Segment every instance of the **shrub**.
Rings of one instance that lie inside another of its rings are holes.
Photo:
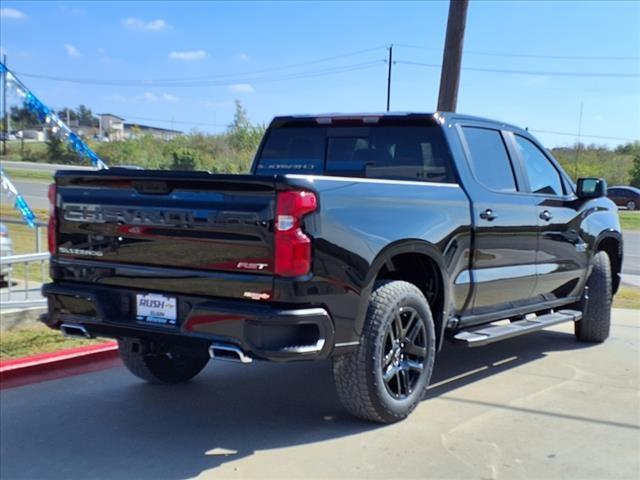
[[[173,161],[170,167],[175,170],[195,170],[199,168],[201,164],[201,160],[200,155],[198,151],[186,148],[179,148],[172,153]]]

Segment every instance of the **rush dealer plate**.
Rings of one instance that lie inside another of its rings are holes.
[[[174,297],[170,297],[158,294],[136,294],[136,319],[147,323],[161,325],[176,325],[177,313],[177,299]]]

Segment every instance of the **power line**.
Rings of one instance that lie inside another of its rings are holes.
[[[533,129],[529,128],[528,131],[533,132],[539,133],[552,134],[564,136],[581,137],[593,138],[597,139],[610,140],[617,140],[621,141],[636,142],[640,139],[635,139],[620,137],[603,136],[595,135],[588,135],[580,132],[578,133],[562,132],[545,130]]]
[[[30,73],[17,72],[20,76],[25,77],[54,81],[101,86],[137,87],[154,88],[152,87],[175,88],[211,86],[223,86],[238,83],[261,83],[275,81],[280,81],[303,78],[309,78],[342,73],[369,68],[373,66],[382,64],[383,60],[375,60],[351,65],[328,67],[323,69],[289,73],[277,75],[257,77],[241,77],[222,80],[198,81],[192,81],[189,83],[161,83],[157,82],[135,83],[131,83],[115,80],[100,80],[72,78],[52,76]]]
[[[522,54],[510,53],[488,52],[469,50],[465,50],[464,54],[502,57],[525,58],[551,59],[574,60],[623,60],[636,61],[640,60],[640,57],[633,57],[615,56],[611,57],[605,56],[580,56],[558,55],[534,54]],[[396,46],[430,51],[441,52],[441,48],[430,47],[406,44],[395,44]]]
[[[19,72],[20,75],[35,78],[60,81],[101,85],[128,86],[150,86],[154,85],[163,86],[170,86],[170,84],[181,83],[200,82],[210,80],[224,80],[226,82],[231,82],[230,78],[250,76],[263,73],[289,69],[321,63],[354,56],[386,48],[385,45],[375,47],[313,60],[291,64],[238,73],[231,73],[193,77],[157,79],[134,79],[112,80],[81,78],[68,78],[49,75]]]
[[[571,72],[549,71],[514,70],[508,69],[495,69],[472,67],[463,67],[462,70],[484,72],[509,74],[530,75],[562,76],[577,77],[595,77],[630,78],[636,78],[640,77],[640,74],[636,73],[613,73],[591,72]],[[435,68],[440,68],[441,64],[434,64],[399,60],[395,63],[402,64]]]
[[[121,114],[124,118],[137,120],[148,121],[163,123],[170,123],[181,124],[194,125],[216,127],[228,127],[228,124],[218,124],[210,123],[195,121],[190,121],[170,119],[162,119],[145,117],[131,116],[125,114]]]
[[[253,75],[257,73],[262,73],[295,68],[326,62],[358,55],[387,48],[386,44],[378,46],[356,51],[323,58],[319,59],[280,66],[273,67],[234,74],[224,74],[210,75],[201,77],[165,79],[165,80],[160,79],[156,81],[178,82],[196,80],[218,79],[238,75]]]

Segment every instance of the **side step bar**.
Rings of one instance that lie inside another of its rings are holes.
[[[538,331],[550,326],[570,321],[579,321],[582,317],[582,312],[575,310],[566,310],[558,311],[529,319],[516,321],[507,325],[490,325],[471,330],[463,330],[454,335],[455,342],[463,343],[470,347],[482,346],[503,340]]]

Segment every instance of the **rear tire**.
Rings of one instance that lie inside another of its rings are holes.
[[[626,206],[627,208],[627,210],[634,211],[636,210],[637,206],[635,201],[631,200],[632,201],[627,202]]]
[[[578,307],[583,313],[582,319],[575,323],[575,334],[578,340],[585,342],[602,342],[608,338],[610,330],[612,294],[611,264],[607,253],[599,250],[592,259],[592,270],[586,285],[587,289]]]
[[[150,345],[146,342],[140,340],[128,338],[123,338],[118,340],[119,353],[125,365],[131,373],[148,382],[156,384],[167,383],[172,384],[185,382],[197,375],[206,365],[209,359],[207,349],[196,350],[177,349],[173,347],[165,347],[159,352],[149,353]]]
[[[382,423],[391,423],[406,418],[423,398],[431,376],[435,354],[435,329],[429,305],[421,291],[413,284],[402,281],[384,281],[376,283],[371,295],[366,320],[358,349],[351,353],[335,357],[333,365],[334,378],[338,395],[345,409],[356,417]]]

